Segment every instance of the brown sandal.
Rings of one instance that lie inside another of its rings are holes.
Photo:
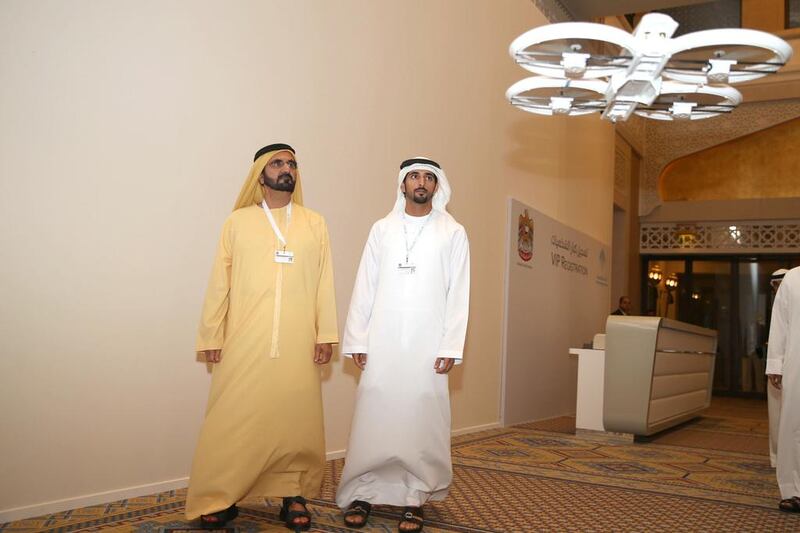
[[[417,533],[422,531],[423,527],[423,514],[422,507],[409,507],[405,507],[399,523],[398,524],[398,531],[401,533]],[[400,525],[404,523],[412,523],[415,527],[411,529],[401,528]]]
[[[796,496],[781,500],[779,506],[779,510],[785,512],[796,513],[800,513],[800,497]]]
[[[226,509],[205,515],[201,515],[200,519],[201,525],[204,529],[215,529],[222,528],[230,521],[234,519],[238,516],[238,507],[234,504]]]
[[[365,526],[370,515],[371,509],[372,508],[371,504],[365,501],[355,500],[348,507],[344,514],[344,521],[345,525],[351,528],[361,529]],[[358,517],[362,519],[360,523],[351,522],[347,519]]]
[[[286,527],[296,532],[307,531],[311,528],[311,515],[307,508],[307,501],[301,496],[284,497],[282,501],[282,506],[279,515],[280,520],[284,521]],[[291,510],[290,507],[296,503],[302,506],[304,510]],[[299,522],[298,519],[306,518],[305,522]]]

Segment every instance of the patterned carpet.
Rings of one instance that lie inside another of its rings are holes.
[[[644,442],[619,445],[574,436],[574,419],[567,417],[462,436],[453,440],[454,481],[448,500],[426,506],[426,533],[449,532],[597,531],[800,531],[800,516],[777,512],[778,494],[774,475],[761,444],[767,426],[756,416],[739,418],[715,412]],[[0,525],[0,532],[52,532],[85,531],[160,533],[191,531],[191,525],[183,520],[184,489]],[[356,531],[346,528],[332,498],[343,466],[342,459],[328,462],[322,495],[311,503],[315,531],[332,532]],[[227,527],[228,532],[287,531],[277,519],[279,501],[253,501],[242,502],[240,517]],[[397,532],[397,509],[378,506],[374,511],[368,526],[360,531]],[[741,437],[736,445],[727,449],[719,444],[731,441],[732,436]],[[707,435],[700,443],[695,434]]]
[[[649,441],[658,444],[669,444],[709,449],[714,448],[719,450],[732,451],[762,455],[769,455],[768,426],[766,421],[742,418],[738,419],[710,417],[703,417],[688,422],[677,428],[661,432]]]
[[[663,444],[764,455],[769,454],[768,433],[768,423],[765,414],[763,419],[747,417],[741,418],[713,416],[702,416],[675,427],[668,429],[648,438],[637,438],[637,442]],[[575,435],[575,417],[559,417],[551,419],[517,426],[521,428],[540,430]]]

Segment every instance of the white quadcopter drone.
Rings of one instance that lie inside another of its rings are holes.
[[[746,29],[717,29],[695,32],[671,39],[679,23],[663,13],[645,14],[632,34],[620,29],[601,24],[576,22],[547,25],[526,32],[511,43],[509,53],[520,66],[537,75],[517,82],[507,90],[506,97],[514,105],[528,112],[546,115],[579,115],[601,112],[603,118],[614,122],[627,120],[633,113],[648,118],[663,120],[694,120],[708,118],[732,111],[742,100],[741,93],[727,85],[752,80],[778,71],[792,57],[793,49],[784,40],[765,32]]]

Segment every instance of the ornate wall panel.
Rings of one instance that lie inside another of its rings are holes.
[[[716,0],[708,2],[658,10],[657,11],[668,15],[678,22],[679,26],[673,37],[697,31],[715,28],[741,28],[741,2],[737,0]]]
[[[628,121],[615,123],[615,129],[640,155],[644,153],[645,147],[645,131],[647,119],[633,115]]]
[[[630,147],[626,145],[624,141],[618,138],[615,144],[614,186],[614,199],[615,203],[627,210],[628,209],[629,181],[631,162],[631,158]]]
[[[574,20],[570,12],[557,0],[531,0],[537,9],[544,14],[551,23],[564,22],[569,22]]]
[[[706,222],[689,224],[679,223],[642,223],[640,227],[640,254],[674,254],[678,255],[720,253],[731,254],[754,253],[800,253],[800,220],[789,221],[737,222]]]

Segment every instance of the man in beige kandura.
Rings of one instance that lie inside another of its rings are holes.
[[[283,497],[280,517],[288,528],[303,532],[312,526],[305,498],[319,495],[325,458],[319,365],[327,364],[338,337],[331,256],[327,228],[323,216],[302,206],[300,175],[294,149],[286,144],[272,144],[259,150],[231,215],[225,221],[204,304],[196,348],[213,365],[212,380],[205,418],[193,462],[186,504],[186,519],[200,518],[203,528],[220,528],[238,515],[236,503],[247,497]]]

